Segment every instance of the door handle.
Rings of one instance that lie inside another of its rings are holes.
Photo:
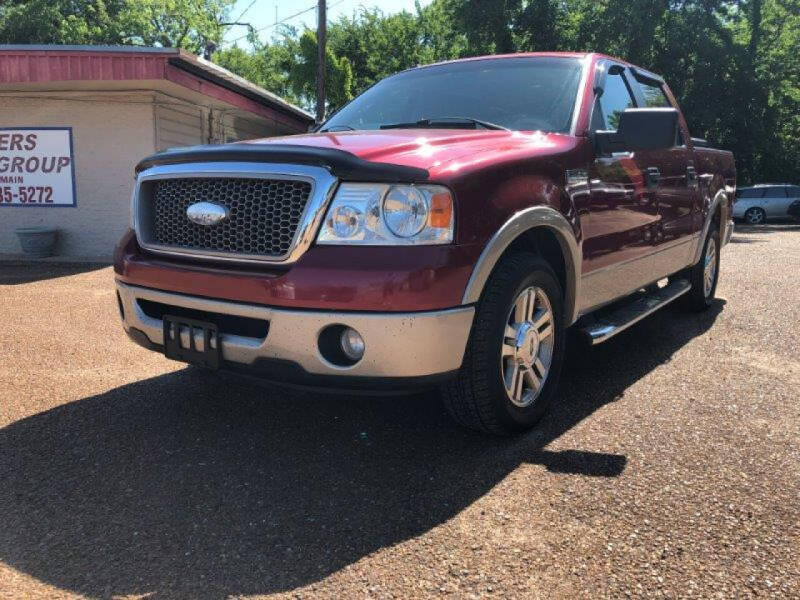
[[[646,184],[648,189],[653,189],[657,187],[660,180],[661,175],[660,170],[656,167],[648,167],[646,170]]]
[[[698,183],[698,179],[697,172],[694,166],[688,165],[686,171],[687,184],[691,187],[695,187]]]

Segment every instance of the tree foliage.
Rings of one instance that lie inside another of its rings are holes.
[[[262,44],[254,39],[254,49],[248,52],[236,46],[219,51],[212,56],[214,62],[251,81],[289,100],[310,108],[315,104],[318,47],[315,33],[307,30],[298,35],[294,29],[286,28],[272,43]],[[335,108],[344,104],[353,97],[353,70],[349,60],[336,54],[329,44],[326,48],[326,99],[329,106]]]
[[[664,75],[681,103],[693,134],[735,152],[741,181],[800,181],[800,0],[433,0],[428,6],[387,16],[378,9],[362,8],[329,24],[326,60],[328,109],[332,111],[382,77],[415,65],[471,55],[542,50],[598,51],[621,57]],[[214,50],[222,41],[232,0],[7,0],[0,4],[0,43],[131,43],[178,46],[197,52]],[[284,28],[267,44],[250,35],[248,49],[223,47],[214,53],[213,60],[246,78],[309,108],[315,103],[316,39],[313,32]]]
[[[128,44],[184,48],[199,53],[217,48],[224,34],[226,19],[235,0],[7,0],[0,4],[0,43],[81,44]]]
[[[289,75],[289,85],[294,95],[302,99],[309,104],[316,94],[316,77],[318,62],[318,47],[316,34],[309,29],[302,33],[297,41],[291,40],[288,44],[289,56],[284,65]],[[347,57],[337,55],[330,46],[326,46],[325,74],[326,94],[326,101],[334,106],[341,106],[352,98],[353,78],[353,70]]]
[[[292,102],[303,103],[302,99],[294,93],[294,89],[287,66],[291,63],[292,57],[288,44],[277,43],[258,46],[258,50],[248,51],[236,46],[218,51],[212,55],[213,62],[266,89]]]
[[[124,0],[8,0],[0,3],[0,43],[12,44],[35,43],[70,44],[112,43],[121,43],[123,39],[119,27],[118,18],[124,6]]]
[[[466,55],[516,51],[561,50],[596,51],[618,56],[662,74],[681,103],[693,134],[735,152],[741,181],[800,181],[800,0],[530,0],[434,0],[444,4],[457,27],[465,33],[468,44]]]
[[[225,23],[230,10],[236,0],[125,0],[125,7],[120,18],[127,40],[133,43],[150,46],[167,46],[185,48],[195,52],[213,52],[221,41],[225,31]]]
[[[438,50],[427,43],[423,33],[434,25],[424,13],[416,15],[404,12],[386,16],[378,9],[362,9],[353,18],[343,17],[329,26],[329,45],[335,54],[346,57],[353,66],[353,83],[356,90],[361,91],[380,79],[398,71],[417,65],[459,56],[460,52],[451,48],[440,36],[444,31],[430,31],[427,40],[440,43]]]

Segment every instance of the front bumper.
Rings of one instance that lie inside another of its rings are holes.
[[[474,314],[473,306],[425,312],[391,313],[296,310],[233,302],[179,294],[130,285],[116,281],[124,327],[134,341],[151,349],[160,349],[164,342],[162,320],[146,313],[142,306],[159,305],[269,322],[265,337],[228,333],[220,326],[220,340],[222,359],[227,367],[252,367],[268,379],[287,379],[286,373],[292,372],[296,383],[325,384],[347,378],[358,380],[373,378],[395,379],[424,378],[456,371],[461,365]],[[319,333],[329,325],[344,325],[356,329],[365,340],[364,357],[352,366],[337,366],[324,358],[319,349]]]

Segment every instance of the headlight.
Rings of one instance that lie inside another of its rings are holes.
[[[383,212],[385,222],[390,231],[398,237],[407,238],[418,234],[426,224],[429,214],[428,205],[422,192],[413,186],[393,186],[386,194],[383,201]]]
[[[432,185],[400,185],[357,183],[342,183],[339,188],[329,208],[317,239],[320,244],[391,245],[412,245],[445,244],[453,241],[454,215],[452,195],[446,187]]]
[[[362,213],[357,209],[348,205],[340,205],[330,212],[330,225],[335,235],[340,238],[351,238],[355,236],[363,226],[362,220]]]

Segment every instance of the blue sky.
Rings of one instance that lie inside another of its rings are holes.
[[[237,0],[230,18],[251,23],[256,29],[267,28],[259,33],[262,40],[268,40],[276,27],[269,27],[276,22],[276,8],[278,20],[299,28],[305,25],[316,28],[316,0],[254,0]],[[414,12],[414,0],[328,0],[328,20],[333,21],[342,15],[351,16],[360,6],[377,7],[387,14],[399,12],[403,10]],[[248,33],[244,27],[231,27],[224,39],[229,42]],[[422,6],[429,4],[431,0],[420,0]],[[246,39],[238,42],[240,46],[246,46]],[[245,11],[241,19],[236,19]]]

